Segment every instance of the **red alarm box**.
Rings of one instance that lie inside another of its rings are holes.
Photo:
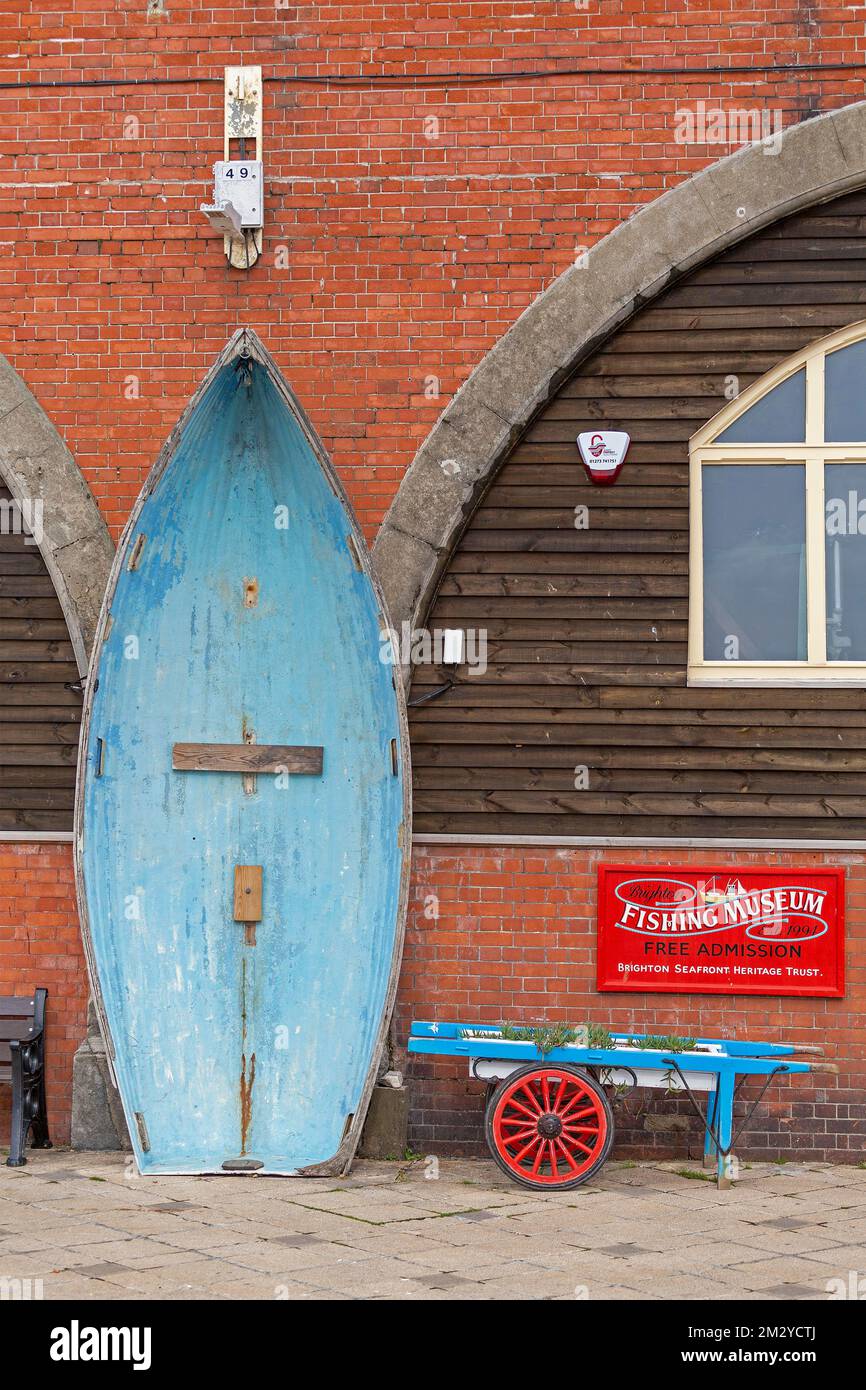
[[[604,485],[613,484],[624,462],[630,443],[630,437],[628,433],[617,431],[594,431],[578,434],[577,441],[582,460],[593,482]]]

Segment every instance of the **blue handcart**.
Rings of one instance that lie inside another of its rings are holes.
[[[563,1190],[577,1187],[600,1170],[613,1144],[614,1120],[610,1096],[621,1086],[648,1086],[686,1093],[704,1128],[704,1166],[716,1168],[719,1188],[731,1186],[733,1147],[770,1083],[779,1075],[810,1073],[812,1063],[794,1059],[797,1053],[821,1055],[822,1048],[720,1039],[695,1039],[687,1052],[646,1047],[646,1034],[611,1032],[611,1047],[581,1046],[581,1030],[576,1030],[576,1041],[542,1053],[535,1041],[503,1036],[502,1027],[415,1021],[407,1047],[410,1053],[467,1058],[471,1077],[489,1083],[484,1123],[487,1142],[495,1162],[515,1181],[535,1191]],[[735,1133],[734,1101],[740,1087],[749,1077],[765,1077],[764,1085]],[[821,1070],[837,1070],[822,1062]]]

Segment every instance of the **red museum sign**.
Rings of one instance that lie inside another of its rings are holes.
[[[598,990],[613,990],[841,997],[844,993],[844,870],[786,867],[763,869],[600,865],[598,888]]]

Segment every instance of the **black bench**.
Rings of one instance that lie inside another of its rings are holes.
[[[47,989],[41,988],[34,991],[32,997],[0,997],[0,1083],[11,1084],[12,1092],[10,1153],[7,1166],[21,1166],[27,1163],[24,1153],[28,1132],[32,1129],[32,1148],[52,1148],[48,1131],[44,1076],[44,1036]]]

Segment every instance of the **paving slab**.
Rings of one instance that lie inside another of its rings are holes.
[[[123,1154],[33,1153],[26,1170],[0,1170],[0,1278],[42,1278],[45,1299],[361,1301],[620,1301],[682,1299],[808,1300],[828,1297],[827,1282],[866,1268],[866,1169],[815,1164],[751,1164],[728,1192],[683,1176],[683,1170],[699,1172],[694,1162],[608,1163],[600,1179],[572,1192],[534,1194],[511,1184],[491,1162],[439,1159],[436,1164],[359,1162],[348,1178],[298,1179],[221,1177],[139,1178]]]

